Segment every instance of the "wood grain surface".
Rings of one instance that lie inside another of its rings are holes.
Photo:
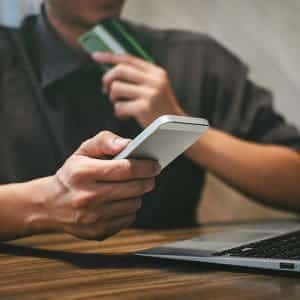
[[[300,299],[300,280],[299,276],[283,273],[265,272],[192,263],[138,257],[130,254],[135,251],[159,245],[166,242],[188,238],[205,233],[224,230],[224,226],[204,226],[200,228],[165,231],[152,231],[128,230],[104,242],[94,242],[78,240],[66,235],[57,234],[38,236],[9,243],[0,243],[0,299],[6,300],[15,299],[118,299],[254,299]]]

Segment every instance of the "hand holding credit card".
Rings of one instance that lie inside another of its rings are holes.
[[[91,30],[80,37],[79,41],[82,46],[92,57],[104,74],[101,78],[101,86],[103,93],[107,95],[113,106],[115,116],[119,119],[128,119],[132,118],[136,120],[142,128],[146,127],[156,119],[163,115],[185,115],[173,91],[167,71],[162,67],[157,64],[154,60],[132,35],[127,31],[127,27],[117,19],[109,19],[100,23]]]
[[[121,23],[121,22],[115,19],[109,19],[102,22],[96,26],[90,31],[84,34],[79,38],[79,42],[84,49],[91,55],[96,52],[111,52],[115,54],[130,54],[139,57],[148,62],[154,63],[153,59],[139,43],[132,37]],[[105,70],[103,71],[107,71],[113,67],[107,64],[100,66]]]

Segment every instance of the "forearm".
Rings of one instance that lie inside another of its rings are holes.
[[[47,223],[47,216],[43,207],[43,203],[45,203],[45,198],[52,193],[50,193],[50,177],[23,183],[4,185],[0,186],[0,240],[10,240],[44,232],[50,228],[50,224]]]
[[[243,141],[213,129],[210,129],[207,134],[200,139],[196,144],[187,151],[186,155],[193,160],[232,186],[246,194],[253,197],[258,200],[262,201],[266,204],[281,208],[300,212],[300,186],[299,182],[300,174],[300,155],[293,151],[283,147],[275,146],[260,145]]]

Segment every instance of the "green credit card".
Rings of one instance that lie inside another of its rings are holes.
[[[79,38],[79,42],[84,49],[90,54],[97,52],[111,52],[117,54],[130,54],[141,58],[151,63],[155,63],[153,59],[146,51],[136,40],[124,27],[118,20],[114,19],[109,19],[102,22],[96,26],[90,31],[85,33]],[[113,67],[110,65],[103,65],[101,66],[106,72]]]

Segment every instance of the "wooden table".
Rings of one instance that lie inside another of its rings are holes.
[[[187,238],[209,232],[220,231],[220,226],[207,226],[202,228],[167,231],[150,231],[128,230],[104,242],[91,242],[79,240],[66,235],[59,234],[38,236],[11,243],[0,244],[0,300],[17,299],[108,299],[214,299],[285,299],[300,299],[300,276],[281,273],[265,272],[176,261],[171,261],[133,256],[131,252],[158,245],[170,241]]]

